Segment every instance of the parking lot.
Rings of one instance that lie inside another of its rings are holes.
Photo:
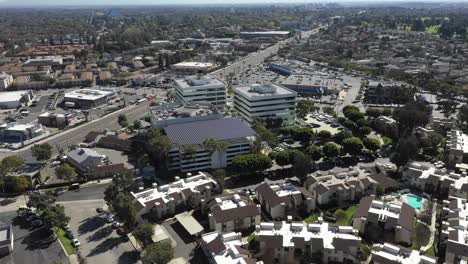
[[[69,224],[72,232],[81,244],[79,250],[82,256],[86,258],[87,263],[117,263],[128,264],[137,262],[138,254],[128,240],[117,235],[116,231],[106,219],[105,215],[96,213],[96,208],[105,206],[104,200],[89,200],[87,201],[79,201],[61,202],[65,207],[66,214],[71,217]]]
[[[11,254],[0,259],[0,264],[21,263],[42,263],[46,264],[59,263],[69,263],[69,261],[58,241],[51,239],[46,229],[42,228],[34,229],[23,219],[16,217],[16,211],[12,211],[10,212],[0,213],[0,221],[7,224],[12,222],[12,227],[14,239],[14,249]]]

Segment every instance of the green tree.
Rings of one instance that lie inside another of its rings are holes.
[[[23,159],[18,157],[19,156],[9,156],[4,158],[4,159],[0,161],[0,174],[2,177],[2,188],[4,193],[5,191],[5,179],[9,174],[17,172],[23,165],[24,164],[24,160]]]
[[[70,221],[70,217],[69,217],[65,214],[65,210],[63,205],[59,205],[57,204],[55,205],[48,205],[47,207],[43,209],[43,213],[41,216],[45,224],[46,224],[50,227],[56,226],[60,227],[64,227]]]
[[[353,109],[349,109],[345,111],[344,110],[344,114],[346,118],[350,119],[350,120],[355,122],[361,119],[365,118],[363,112],[362,114],[359,110]]]
[[[291,154],[287,151],[279,151],[281,152],[276,152],[274,156],[275,156],[275,160],[278,165],[283,167],[287,165],[291,164],[290,155]]]
[[[403,107],[396,109],[393,114],[394,119],[398,122],[398,128],[400,137],[403,137],[412,133],[416,127],[420,126],[424,126],[428,124],[430,117],[432,113],[432,108],[421,103],[417,102],[410,102]]]
[[[77,176],[77,174],[74,168],[69,165],[68,163],[63,163],[65,164],[58,166],[60,167],[56,167],[55,172],[58,179],[64,180],[68,182],[70,182],[72,179],[73,178]]]
[[[379,140],[375,138],[371,138],[368,137],[364,138],[362,142],[366,149],[370,150],[371,151],[376,151],[381,148],[381,145]]]
[[[359,138],[355,137],[351,137],[344,140],[343,140],[342,144],[344,153],[348,153],[352,155],[357,155],[361,153],[362,152],[363,144],[363,143]]]
[[[377,184],[376,191],[377,196],[381,196],[384,195],[385,191],[384,187],[383,186],[379,184],[378,186]]]
[[[185,145],[183,148],[183,158],[187,160],[191,160],[191,161],[195,160],[197,151],[197,146],[195,145]]]
[[[215,153],[216,152],[224,152],[226,151],[228,146],[227,145],[226,143],[222,141],[218,141],[211,138],[208,139],[203,142],[203,144],[204,148],[211,154]]]
[[[53,147],[49,144],[47,143],[43,143],[45,144],[34,145],[31,147],[32,155],[39,161],[46,161],[50,159],[52,155],[52,151]]]
[[[112,184],[105,189],[104,194],[104,200],[110,203],[112,203],[116,198],[119,193],[130,193],[131,190],[135,188],[134,175],[128,170],[122,172],[115,175],[112,179]]]
[[[297,103],[296,110],[296,114],[299,118],[303,118],[308,114],[311,112],[315,111],[319,108],[315,107],[312,101],[306,100],[299,100]]]
[[[47,192],[42,194],[40,193],[31,193],[29,196],[28,206],[37,208],[38,209],[43,210],[47,207],[55,203],[56,199],[55,198],[50,192]]]
[[[300,151],[294,151],[291,155],[294,173],[296,177],[300,179],[302,181],[306,178],[309,172],[310,165],[308,159],[306,155]]]
[[[152,242],[152,237],[154,234],[154,225],[150,224],[141,224],[135,228],[132,233],[135,237],[137,239],[142,242],[144,247],[145,247],[151,244]]]
[[[392,162],[399,168],[407,164],[409,160],[412,160],[417,154],[418,149],[417,145],[418,145],[417,139],[413,137],[408,137],[410,138],[404,138],[400,140],[397,146],[396,150],[390,157],[390,161]]]
[[[25,176],[22,175],[13,177],[14,179],[13,191],[16,192],[23,192],[29,189],[31,185],[31,183],[29,179]]]
[[[240,174],[249,174],[257,172],[266,170],[272,166],[272,161],[268,156],[261,154],[248,154],[236,156],[233,160],[231,164],[231,169],[236,172]]]
[[[458,118],[461,126],[465,128],[465,132],[468,125],[468,104],[465,104],[461,106],[458,111]]]
[[[363,136],[365,136],[369,135],[372,131],[373,130],[369,127],[367,126],[363,126],[359,128],[359,134]]]
[[[118,193],[115,199],[112,203],[112,207],[116,214],[119,219],[123,221],[125,226],[128,230],[132,230],[136,222],[136,211],[135,207],[133,203],[133,199],[130,194],[123,192],[119,192],[121,193]]]
[[[128,119],[126,115],[122,114],[118,116],[118,123],[120,126],[124,128],[124,127],[128,127]]]
[[[150,245],[146,247],[141,256],[141,260],[143,264],[166,264],[173,259],[174,255],[174,249],[173,249],[171,244],[166,242],[162,242],[164,243],[157,243]]]
[[[338,157],[340,153],[340,149],[339,146],[334,143],[330,142],[328,142],[324,144],[322,148],[323,154],[328,158],[333,158],[331,159]]]
[[[167,164],[168,154],[171,148],[171,143],[168,137],[162,134],[162,132],[158,129],[152,130],[152,135],[150,139],[149,138],[149,143],[151,147],[150,157],[152,161],[152,163],[156,170],[156,172],[165,172],[167,168]]]
[[[141,127],[141,121],[139,120],[134,120],[133,124],[133,128],[136,129],[140,129]]]
[[[306,149],[306,153],[313,161],[317,161],[321,159],[323,156],[323,152],[321,147],[314,145],[312,145]]]
[[[254,123],[253,127],[260,142],[265,141],[270,147],[275,148],[279,143],[278,137],[266,127],[264,122],[260,120],[255,120]]]
[[[330,131],[324,130],[320,130],[322,131],[319,131],[317,135],[318,137],[323,139],[327,139],[331,138],[332,135]]]
[[[217,180],[219,184],[220,190],[222,193],[224,190],[225,186],[226,170],[224,169],[215,169],[212,174],[215,180]]]
[[[353,136],[352,133],[346,130],[344,130],[335,134],[333,138],[334,138],[334,140],[337,144],[341,144],[344,139],[351,138]]]

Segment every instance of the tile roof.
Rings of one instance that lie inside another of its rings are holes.
[[[222,252],[226,249],[223,241],[221,236],[218,236],[207,244],[207,249],[212,253],[216,255],[217,255]]]
[[[290,197],[288,196],[283,197],[279,197],[275,191],[271,189],[269,185],[266,183],[262,183],[262,184],[258,186],[255,190],[257,192],[262,196],[264,200],[268,201],[269,205],[272,207],[276,206],[284,201],[287,205],[290,201]]]
[[[398,223],[400,225],[404,228],[408,230],[408,231],[412,231],[414,223],[415,209],[407,204],[406,203],[402,203],[401,211],[399,216]]]
[[[322,184],[318,184],[314,189],[317,193],[321,195],[327,192],[328,192],[329,189]]]
[[[253,217],[259,215],[260,215],[260,211],[256,204],[250,204],[248,205],[224,210],[223,211],[219,205],[214,206],[211,211],[211,212],[217,223],[223,223],[231,221],[238,219],[242,219],[248,217]]]
[[[384,189],[389,189],[396,188],[399,186],[398,182],[384,175],[379,174],[375,174],[370,176],[371,178],[378,182],[378,184],[384,187]]]
[[[374,198],[369,196],[367,197],[363,197],[360,201],[358,207],[358,208],[354,214],[353,218],[356,218],[367,217],[369,210],[374,199]]]

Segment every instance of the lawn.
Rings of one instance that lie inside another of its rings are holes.
[[[256,236],[255,232],[254,232],[248,236],[247,241],[249,243],[253,240],[254,240]]]
[[[434,244],[427,250],[426,254],[430,256],[434,257],[436,256],[435,249],[435,248]]]
[[[351,225],[353,215],[357,209],[357,206],[351,206],[345,211],[342,209],[337,209],[334,214],[337,220],[336,223],[339,225]]]
[[[303,222],[308,223],[312,223],[318,220],[318,215],[314,214],[312,214],[303,220],[305,221]]]
[[[58,230],[56,233],[58,238],[65,249],[67,255],[75,254],[76,250],[72,244],[71,240],[66,237],[66,233],[62,228],[54,227],[55,230],[59,229]]]
[[[413,230],[412,245],[412,249],[419,250],[421,246],[427,245],[430,239],[430,231],[428,227],[424,224],[420,222],[417,222],[414,227]]]

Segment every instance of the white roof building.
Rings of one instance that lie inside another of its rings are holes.
[[[227,84],[218,79],[206,76],[189,76],[183,79],[177,79],[174,81],[177,99],[184,104],[191,102],[197,103],[198,102],[206,102],[210,103],[214,105],[224,105],[226,102],[226,92]]]
[[[205,254],[210,260],[210,263],[223,264],[260,264],[264,262],[257,262],[256,260],[251,258],[251,255],[247,249],[245,249],[246,243],[242,242],[242,237],[241,233],[236,233],[234,232],[223,234],[216,231],[215,232],[207,233],[202,235],[202,247]]]
[[[92,170],[103,164],[105,157],[105,155],[100,154],[92,149],[86,148],[77,148],[67,153],[67,161],[74,166],[79,170],[83,171],[87,171]]]
[[[442,213],[442,231],[440,236],[441,241],[447,241],[446,254],[445,263],[468,263],[468,204],[466,199],[449,197],[449,199],[444,201],[444,205]]]
[[[448,161],[450,165],[455,165],[461,163],[467,163],[466,160],[468,157],[468,135],[464,134],[461,130],[451,130],[447,135],[446,147],[448,152]]]
[[[199,72],[206,72],[213,68],[215,66],[213,63],[201,62],[182,62],[175,64],[171,65],[171,69],[181,71],[190,71],[194,73]]]
[[[112,95],[113,93],[112,91],[108,91],[91,89],[81,89],[79,90],[73,91],[65,94],[65,98],[68,99],[92,100],[98,100],[98,99]]]
[[[25,104],[31,100],[32,95],[32,91],[27,90],[24,90],[20,91],[0,92],[0,108],[6,109],[10,109],[19,107],[23,104]]]
[[[380,251],[374,251],[372,254],[372,259],[375,264],[386,264],[390,263],[411,264],[437,264],[437,259],[424,255],[423,255],[418,251],[414,250],[404,249],[404,248],[387,243],[385,243],[382,247]]]

